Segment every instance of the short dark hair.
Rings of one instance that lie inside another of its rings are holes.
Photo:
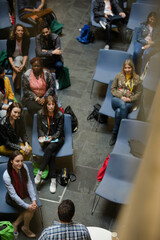
[[[73,217],[75,212],[75,208],[74,204],[71,200],[67,199],[68,200],[63,200],[61,204],[59,205],[58,210],[58,214],[60,221],[65,222],[71,222],[71,221]]]
[[[50,29],[50,27],[47,22],[44,21],[41,25],[40,28],[41,33],[44,28]]]
[[[43,68],[43,60],[39,57],[35,57],[30,60],[30,64],[33,65],[34,63],[34,62],[38,61],[42,68]]]
[[[0,74],[3,74],[4,72],[4,67],[0,66]]]

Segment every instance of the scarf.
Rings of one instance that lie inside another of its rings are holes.
[[[12,173],[13,177],[14,180],[13,185],[18,196],[22,199],[29,197],[28,191],[27,189],[27,185],[23,177],[23,176],[19,170],[18,174],[14,169],[12,169]]]

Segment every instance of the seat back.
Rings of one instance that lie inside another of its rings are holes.
[[[33,28],[33,25],[32,25],[28,23],[26,23],[20,20],[19,15],[18,8],[19,10],[18,3],[19,5],[19,0],[16,0],[16,4],[15,15],[15,20],[17,25],[18,23],[23,25],[25,27],[29,28]]]
[[[132,37],[131,42],[127,51],[129,53],[132,55],[133,55],[135,42],[137,39],[138,28],[137,26],[134,30]]]
[[[0,42],[0,52],[3,50],[7,52],[7,40],[5,39],[1,39]]]
[[[0,10],[0,29],[3,29],[8,28],[12,26],[11,23],[9,15],[8,2],[7,0],[1,0],[0,5],[1,3]]]
[[[36,56],[35,50],[36,48],[36,42],[35,37],[31,37],[30,40],[29,52],[28,59],[29,57],[29,61]]]
[[[155,5],[139,3],[132,3],[132,6],[130,14],[129,19],[127,26],[127,28],[134,30],[136,27],[140,25],[140,23],[145,22],[149,13],[152,11],[156,11],[157,10],[157,6]]]

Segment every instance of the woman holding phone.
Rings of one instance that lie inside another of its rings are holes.
[[[51,181],[50,188],[50,192],[55,194],[56,190],[56,173],[55,158],[57,153],[60,149],[62,146],[64,142],[64,116],[60,111],[58,107],[57,103],[54,97],[52,96],[47,96],[45,100],[43,107],[43,109],[38,112],[37,121],[37,127],[38,135],[39,139],[38,139],[44,152],[43,160],[40,169],[35,178],[35,183],[38,184],[41,182],[41,176],[47,165],[49,165],[49,174]]]

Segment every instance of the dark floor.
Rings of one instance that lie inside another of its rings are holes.
[[[98,226],[113,231],[116,224],[116,217],[119,206],[104,199],[101,199],[95,211],[94,215],[90,215],[94,197],[94,192],[98,184],[96,177],[99,169],[102,165],[105,159],[112,150],[112,147],[109,146],[109,141],[113,125],[113,120],[109,119],[107,124],[99,124],[94,120],[87,121],[87,117],[92,110],[95,103],[102,103],[104,99],[106,91],[106,86],[95,82],[94,90],[91,99],[90,97],[91,85],[96,65],[98,53],[99,49],[105,46],[104,40],[105,36],[103,30],[99,29],[95,29],[95,34],[96,38],[95,42],[84,46],[75,39],[80,35],[79,29],[90,22],[90,10],[91,0],[83,0],[79,1],[73,0],[47,0],[48,7],[52,8],[56,14],[59,21],[64,24],[63,34],[61,38],[62,43],[62,47],[65,65],[69,67],[71,80],[71,87],[64,90],[59,91],[59,99],[64,109],[67,105],[71,105],[79,121],[79,127],[77,132],[73,136],[73,141],[75,168],[75,173],[77,177],[77,181],[70,183],[68,187],[64,188],[58,185],[56,194],[53,195],[49,193],[49,182],[47,181],[40,190],[39,195],[42,200],[43,207],[42,207],[44,226],[46,227],[52,224],[54,220],[58,220],[57,213],[57,208],[60,201],[67,198],[72,199],[75,204],[76,212],[74,219],[75,221],[80,222],[88,226]],[[112,48],[117,49],[126,50],[128,45],[123,43],[117,32],[113,32],[113,41]],[[38,214],[37,212],[33,219],[31,228],[37,235],[37,240],[42,230]],[[32,129],[31,128],[31,121],[26,113],[27,131],[30,138],[31,138]],[[27,239],[21,232],[20,239]]]

